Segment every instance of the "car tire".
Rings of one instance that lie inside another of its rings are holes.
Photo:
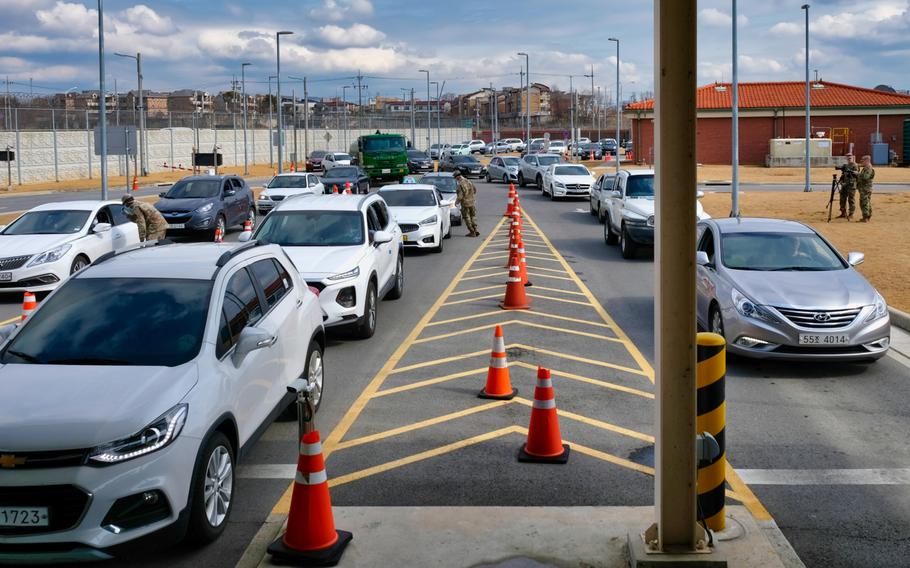
[[[190,513],[186,536],[187,541],[198,544],[205,544],[213,542],[222,534],[228,523],[234,500],[234,486],[235,456],[233,447],[225,434],[216,430],[206,441],[198,455],[190,493]],[[207,496],[207,489],[214,485],[214,494]],[[224,493],[227,493],[227,506],[223,504]]]
[[[538,187],[542,187],[543,185],[543,183],[542,176],[538,175],[536,178],[536,184]]]
[[[510,183],[509,181],[508,174],[504,174],[503,180],[502,180],[504,184],[508,185]]]
[[[725,336],[723,317],[717,304],[712,302],[709,312],[709,331],[720,335]]]
[[[485,179],[486,183],[492,183],[492,180],[490,175],[488,171],[485,176]]]
[[[316,388],[312,391],[314,402],[314,411],[318,411],[324,394],[324,360],[323,351],[318,342],[311,340],[307,352],[305,366],[303,371],[300,376],[310,384],[316,383]],[[277,418],[278,421],[290,421],[298,419],[298,406],[296,398],[281,412]]]
[[[402,297],[404,285],[404,279],[403,254],[399,253],[397,263],[395,277],[395,286],[389,291],[385,297],[388,300],[396,300]]]
[[[252,206],[249,210],[247,221],[248,219],[251,223],[251,228],[254,229],[256,228],[257,216],[256,208]]]
[[[83,254],[78,254],[71,265],[70,271],[70,275],[74,274],[79,271],[91,264],[90,260]]]
[[[430,250],[435,253],[442,253],[444,248],[444,238],[440,229],[440,237],[438,240],[438,245]]]
[[[453,223],[451,223],[451,218],[450,221],[450,225],[445,235],[444,236],[445,239],[450,239],[451,237],[451,228]]]
[[[598,204],[597,210],[597,214],[598,222],[602,224],[605,224],[606,220],[606,218],[602,207]]]
[[[552,185],[551,184],[549,194],[549,198],[551,201],[555,201],[556,199],[555,195],[555,191]]]
[[[627,229],[625,225],[622,225],[619,240],[621,256],[625,259],[631,259],[635,256],[638,246],[630,237]]]
[[[607,245],[615,246],[618,242],[618,235],[613,231],[612,226],[612,222],[608,216],[603,218],[604,228],[604,240]]]
[[[522,173],[518,173],[518,182],[519,186],[523,188],[527,186],[525,179]]]
[[[598,216],[598,212],[595,208],[592,200],[589,197],[589,211],[592,216]]]
[[[354,332],[354,336],[361,339],[368,339],[372,337],[375,332],[378,308],[376,284],[370,280],[365,297],[364,306],[364,314],[357,323]]]

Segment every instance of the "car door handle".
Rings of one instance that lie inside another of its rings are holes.
[[[277,342],[277,336],[273,336],[268,338],[261,340],[257,343],[257,347],[260,348],[270,347]]]
[[[300,298],[299,297],[296,301],[296,308],[298,308],[302,307],[303,303],[303,300]]]

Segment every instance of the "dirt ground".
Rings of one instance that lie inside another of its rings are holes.
[[[769,168],[757,166],[740,166],[739,177],[741,183],[788,184],[802,184],[804,180],[804,168]],[[891,183],[910,184],[910,168],[904,167],[897,167],[875,166],[875,182],[880,184]],[[699,183],[717,181],[729,181],[732,176],[731,165],[698,165],[697,178]],[[832,168],[812,168],[811,173],[812,183],[829,187],[832,180],[832,175],[837,172]],[[605,171],[610,168],[603,165],[603,162],[593,162],[585,161],[585,165],[598,171]],[[637,169],[649,167],[646,165],[630,165],[622,164],[622,169]]]
[[[828,239],[844,254],[855,251],[866,253],[866,261],[857,268],[884,296],[888,304],[904,311],[910,311],[910,286],[907,282],[907,272],[910,267],[910,237],[907,229],[910,216],[910,193],[873,194],[873,221],[869,223],[847,222],[843,219],[832,219],[832,223],[826,223],[829,192],[747,192],[741,194],[740,200],[742,216],[783,218],[803,222],[813,227]],[[716,217],[726,217],[730,209],[730,194],[708,193],[701,201],[708,213]],[[834,217],[839,214],[837,201],[834,203]],[[857,195],[857,219],[859,216]]]

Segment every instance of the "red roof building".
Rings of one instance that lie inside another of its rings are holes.
[[[882,91],[823,81],[811,83],[810,104],[811,133],[813,137],[822,131],[825,138],[832,138],[834,156],[841,156],[851,149],[858,156],[872,153],[873,137],[878,133],[882,142],[900,154],[902,150],[904,121],[910,119],[910,95]],[[765,165],[771,140],[775,138],[803,138],[805,127],[805,83],[801,82],[739,83],[740,164]],[[697,161],[709,164],[731,164],[731,142],[732,92],[730,83],[715,83],[698,88],[697,96]],[[653,161],[653,99],[627,104],[623,115],[632,120],[631,130],[639,160]]]

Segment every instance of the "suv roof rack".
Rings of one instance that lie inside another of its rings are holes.
[[[138,250],[158,246],[163,246],[175,244],[174,241],[168,238],[164,238],[156,241],[145,241],[123,249],[111,251],[100,256],[91,263],[92,266],[105,262],[117,256]]]
[[[227,264],[234,256],[240,253],[256,247],[268,244],[257,240],[251,240],[225,252],[216,260],[216,267],[221,268]]]

